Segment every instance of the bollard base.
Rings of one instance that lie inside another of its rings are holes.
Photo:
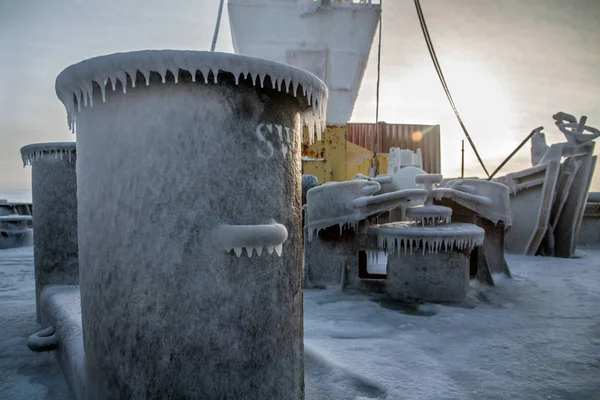
[[[55,326],[55,334],[58,339],[58,347],[55,353],[70,389],[77,400],[85,398],[85,377],[84,358],[83,337],[79,286],[74,285],[70,286],[50,286],[43,290],[40,297],[40,316],[42,327]]]
[[[454,250],[429,254],[405,254],[403,250],[388,257],[387,290],[389,298],[409,302],[457,303],[464,301],[467,295],[469,286],[469,258],[464,251],[458,251]]]

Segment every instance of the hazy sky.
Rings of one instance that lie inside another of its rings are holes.
[[[590,125],[600,127],[600,0],[422,0],[422,5],[439,59],[457,106],[489,170],[493,170],[533,128],[543,124],[549,144],[565,140],[550,117],[559,110],[578,115],[586,114]],[[154,48],[209,49],[219,0],[134,0],[0,0],[0,191],[29,188],[31,168],[22,168],[19,150],[25,144],[49,141],[70,141],[76,139],[67,129],[65,112],[54,91],[55,78],[65,67],[90,57],[114,52]],[[426,49],[412,0],[385,0],[384,4],[380,119],[390,123],[442,124],[442,170],[447,177],[459,174],[461,132],[442,90]],[[352,119],[358,122],[373,122],[375,113],[376,51],[374,46]],[[225,8],[217,51],[232,51],[227,12]],[[529,144],[503,170],[508,172],[529,166]],[[483,175],[474,157],[467,151],[467,175]],[[592,187],[600,191],[600,171],[599,167]]]

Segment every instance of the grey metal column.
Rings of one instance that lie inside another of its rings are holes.
[[[265,60],[219,53],[172,51],[145,51],[98,57],[67,68],[57,79],[57,92],[77,127],[82,318],[84,335],[87,395],[91,399],[123,398],[136,399],[194,398],[211,399],[302,399],[304,395],[303,366],[303,321],[301,247],[301,175],[300,146],[304,121],[311,125],[325,106],[327,90],[318,78],[301,70]],[[110,79],[116,79],[116,91],[112,91]],[[82,95],[80,87],[90,89]]]
[[[32,166],[32,196],[34,211],[33,223],[34,227],[34,254],[36,293],[36,320],[41,323],[39,296],[45,286],[52,285],[79,285],[79,274],[77,228],[77,195],[76,172],[76,147],[74,141],[65,143],[41,143],[24,146],[21,151],[23,162]]]

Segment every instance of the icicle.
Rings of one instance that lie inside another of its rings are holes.
[[[314,117],[310,116],[306,116],[308,117],[305,117],[305,123],[308,127],[309,141],[310,145],[314,143],[314,136],[315,132],[314,127],[315,129],[314,122]]]
[[[207,84],[208,84],[208,77],[210,70],[209,68],[202,68],[201,71],[202,74],[204,79],[204,83]]]
[[[261,256],[263,249],[262,245],[261,247],[257,247],[253,248],[255,249],[258,256]]]
[[[127,92],[127,76],[125,72],[123,71],[117,71],[116,73],[117,79],[119,79],[121,81],[122,85],[122,89],[124,94],[128,93]]]
[[[322,139],[322,128],[321,124],[317,119],[317,140],[321,141]]]
[[[264,83],[266,76],[266,74],[261,74],[263,75],[259,75],[258,78],[260,82],[260,87],[261,89],[264,88]]]
[[[126,72],[129,76],[131,80],[132,84],[132,88],[135,88],[136,86],[137,73],[137,69],[126,69]]]
[[[242,248],[240,247],[236,247],[235,246],[234,251],[237,257],[240,257],[242,253]]]
[[[106,88],[107,80],[105,79],[101,81],[98,81],[100,87],[103,104],[104,103],[106,102]]]
[[[275,246],[275,251],[278,256],[281,257],[282,251],[282,246],[284,245],[280,244]]]
[[[219,73],[218,69],[215,71],[211,70],[213,73],[213,78],[214,84],[217,84],[218,82],[218,73]]]
[[[252,247],[245,247],[242,249],[245,249],[248,256],[250,258],[252,257],[253,249]]]
[[[146,83],[146,87],[150,85],[150,80],[151,74],[150,70],[146,69],[140,69],[140,71],[143,75],[145,79]],[[193,81],[195,81],[195,76],[192,77]],[[114,91],[114,88],[113,89]]]
[[[114,91],[116,91],[116,87],[117,79],[116,75],[112,74],[114,75],[110,75],[109,78],[111,82],[113,92]]]
[[[298,83],[294,81],[292,82],[293,88],[293,93],[294,97],[297,97],[297,93]]]
[[[274,250],[274,246],[266,246],[266,248],[269,254],[272,254]]]

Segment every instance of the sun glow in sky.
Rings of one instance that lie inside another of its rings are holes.
[[[455,103],[489,171],[493,171],[532,129],[543,124],[549,144],[565,140],[554,124],[550,116],[559,111],[588,116],[588,125],[600,127],[600,73],[600,2],[596,0],[422,0],[422,5],[437,54]],[[54,81],[59,72],[69,65],[94,56],[116,52],[152,48],[209,49],[218,6],[218,0],[174,0],[170,2],[121,0],[88,1],[66,0],[51,2],[44,0],[11,1],[0,0],[0,143],[0,191],[29,188],[31,170],[22,168],[19,150],[23,145],[39,142],[75,140],[67,128],[65,111],[54,92]],[[443,91],[427,51],[412,0],[384,1],[380,111],[380,120],[390,123],[441,124],[442,144],[442,171],[447,177],[459,175],[461,142],[464,136]],[[377,46],[373,46],[351,122],[374,122],[375,102]],[[233,52],[226,7],[216,51]],[[507,165],[502,173],[530,167],[528,143]],[[466,142],[466,176],[483,176],[483,172]],[[600,174],[597,170],[591,189],[600,191]]]

